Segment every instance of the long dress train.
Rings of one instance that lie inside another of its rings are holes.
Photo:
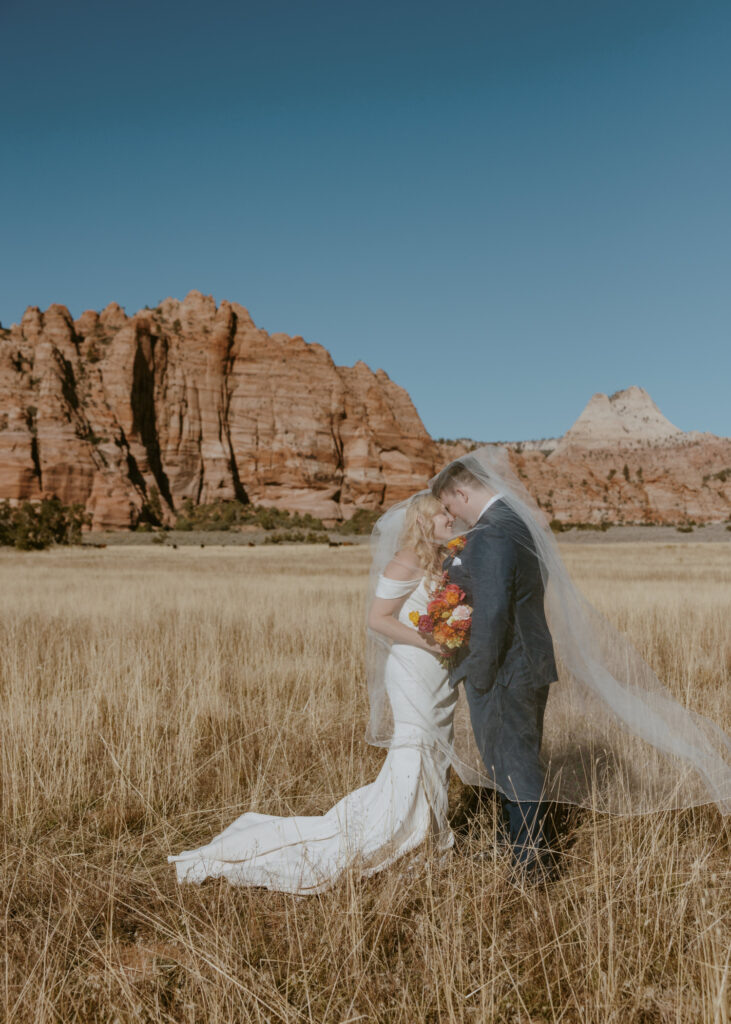
[[[392,644],[386,666],[386,687],[394,718],[393,741],[376,781],[345,796],[323,816],[280,817],[250,812],[243,814],[207,845],[167,858],[175,865],[178,881],[198,883],[209,877],[225,877],[231,883],[299,894],[323,892],[356,862],[367,876],[383,869],[431,837],[438,850],[447,851],[455,841],[447,822],[448,751],[452,745],[454,707],[458,695],[448,687],[447,673],[432,654],[408,645]],[[398,581],[380,576],[375,596],[390,599],[406,596],[398,620],[410,626],[409,611],[425,612],[429,596],[425,581]]]

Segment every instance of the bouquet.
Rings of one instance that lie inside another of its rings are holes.
[[[409,619],[425,637],[431,637],[441,650],[440,663],[445,667],[451,668],[455,665],[461,650],[466,647],[472,620],[472,608],[464,603],[465,593],[458,585],[449,582],[448,575],[444,573],[440,582],[433,592],[427,607],[427,613],[421,615],[416,611],[409,612]]]

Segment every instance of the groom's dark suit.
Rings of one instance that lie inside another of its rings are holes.
[[[543,809],[541,803],[544,775],[539,756],[542,739],[543,721],[550,683],[558,677],[552,642],[544,611],[544,588],[540,566],[530,532],[508,503],[498,499],[486,510],[470,533],[463,551],[443,564],[451,581],[461,586],[474,610],[468,654],[451,672],[450,685],[464,684],[477,745],[486,768],[500,790],[508,818],[515,861],[528,864],[545,842],[542,830]]]

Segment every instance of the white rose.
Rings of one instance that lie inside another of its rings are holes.
[[[463,621],[471,618],[472,610],[468,605],[458,605],[453,611],[449,619],[449,623],[456,621]]]

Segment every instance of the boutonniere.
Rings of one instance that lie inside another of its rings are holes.
[[[467,539],[465,535],[461,535],[454,538],[447,543],[447,549],[452,556],[459,554],[465,547]]]

